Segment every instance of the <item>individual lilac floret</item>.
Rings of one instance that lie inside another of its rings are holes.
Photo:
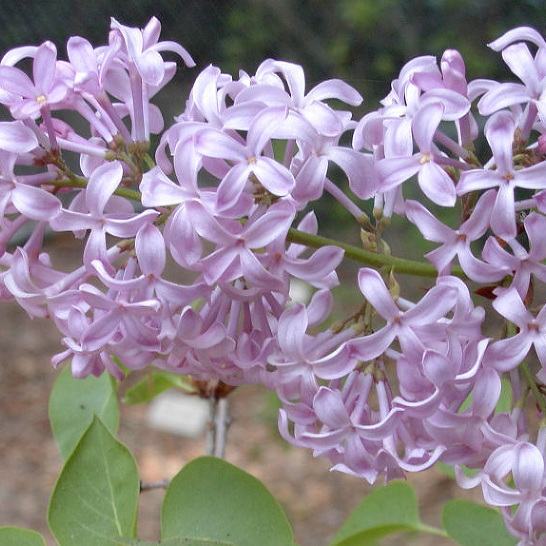
[[[493,282],[501,279],[511,270],[507,264],[499,264],[491,265],[480,260],[475,257],[471,248],[471,243],[481,238],[488,229],[491,218],[491,212],[495,199],[495,192],[490,190],[481,196],[470,217],[460,225],[458,229],[453,230],[442,223],[434,216],[419,202],[411,200],[406,201],[406,215],[411,222],[417,225],[425,239],[443,244],[438,248],[425,255],[435,266],[440,274],[449,274],[453,260],[456,256],[465,273],[473,280],[479,282]]]
[[[398,339],[403,351],[407,351],[409,355],[421,354],[424,348],[422,335],[420,333],[421,328],[434,323],[452,309],[457,299],[457,290],[452,286],[440,284],[433,288],[416,304],[406,311],[401,310],[396,304],[378,272],[368,268],[364,268],[359,271],[358,279],[361,292],[379,315],[387,321],[386,325],[376,332],[369,335],[352,340],[350,346],[356,356],[365,361],[369,361],[385,353],[395,339]]]
[[[474,169],[462,173],[457,188],[457,195],[463,195],[472,191],[487,189],[493,187],[497,187],[497,195],[491,217],[491,227],[497,236],[504,238],[515,237],[517,233],[515,211],[515,188],[521,188],[539,190],[546,188],[546,162],[542,162],[527,168],[516,169],[514,165],[512,149],[514,141],[516,125],[512,114],[506,111],[502,111],[493,115],[486,123],[484,132],[492,151],[495,170],[485,169]]]
[[[417,174],[419,185],[427,197],[436,203],[445,206],[453,206],[456,200],[454,183],[442,166],[442,156],[433,143],[433,138],[444,113],[444,106],[441,102],[431,101],[421,107],[413,118],[412,128],[413,136],[419,148],[419,152],[410,157],[387,158],[377,163],[378,174],[380,179],[379,188],[381,192],[391,190],[407,180]]]
[[[73,231],[90,230],[84,253],[84,263],[90,266],[92,260],[98,259],[108,268],[112,267],[107,257],[106,234],[111,234],[117,237],[134,237],[142,226],[156,218],[158,212],[151,210],[146,210],[138,214],[134,213],[130,204],[113,194],[120,184],[123,176],[123,169],[120,162],[106,163],[97,168],[89,179],[88,185],[80,195],[78,202],[79,210],[63,210],[58,216],[51,221],[51,227],[57,231]]]
[[[536,446],[528,442],[514,442],[499,447],[491,454],[482,471],[470,479],[458,472],[458,483],[466,489],[481,484],[485,500],[488,504],[499,507],[509,531],[520,540],[519,545],[542,545],[546,529],[546,476],[545,465],[546,429],[541,427]]]
[[[525,359],[530,349],[534,347],[542,367],[546,369],[546,305],[544,305],[535,317],[525,306],[516,288],[509,288],[494,300],[493,305],[498,312],[520,329],[515,335],[495,342],[490,345],[486,354],[486,363],[497,370],[503,372],[512,370]]]

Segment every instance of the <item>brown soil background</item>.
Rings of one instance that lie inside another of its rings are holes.
[[[34,529],[43,533],[49,546],[54,546],[55,542],[47,527],[46,519],[48,499],[62,465],[52,436],[47,416],[48,397],[57,372],[50,367],[49,358],[59,351],[59,335],[51,323],[31,319],[13,302],[0,302],[0,526],[11,525]],[[327,460],[313,459],[311,452],[288,446],[279,436],[263,390],[246,386],[231,395],[231,412],[233,422],[229,432],[226,459],[262,480],[283,506],[293,526],[296,540],[301,546],[320,546],[326,544],[346,518],[371,489],[365,481],[339,473],[329,472]],[[119,437],[136,456],[143,481],[156,481],[171,477],[187,462],[204,453],[205,439],[191,440],[150,429],[146,423],[146,408],[142,406],[122,406],[122,417]],[[409,476],[407,480],[416,487],[423,522],[439,527],[441,509],[444,503],[454,497],[481,501],[481,491],[466,492],[458,490],[452,481],[433,468],[425,473]],[[153,490],[142,493],[139,520],[139,538],[153,540],[159,539],[159,514],[163,490]],[[449,544],[454,542],[431,536],[411,537],[400,535],[384,540],[383,544],[396,545],[414,544],[427,546]],[[57,240],[51,251],[54,261],[60,257],[69,266],[77,260],[78,250],[70,243]]]

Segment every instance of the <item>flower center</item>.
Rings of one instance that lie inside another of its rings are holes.
[[[420,160],[420,164],[424,164],[430,162],[431,158],[429,153],[424,153],[426,154],[422,154]]]

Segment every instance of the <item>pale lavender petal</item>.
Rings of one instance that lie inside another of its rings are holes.
[[[296,175],[295,183],[295,187],[291,195],[295,200],[306,202],[320,198],[324,189],[324,184],[328,166],[328,159],[324,156],[311,155],[307,159]]]
[[[31,219],[41,221],[50,221],[60,213],[61,209],[61,203],[57,197],[39,188],[22,184],[17,184],[11,193],[11,198],[14,206],[24,215]]]
[[[150,85],[155,86],[159,85],[162,81],[165,73],[164,61],[159,53],[151,50],[143,52],[138,58],[136,64],[138,70],[144,82]]]
[[[455,234],[451,229],[442,223],[433,215],[419,202],[411,200],[406,200],[406,216],[413,224],[417,225],[418,229],[427,240],[437,242],[452,242],[455,238]]]
[[[343,402],[340,391],[330,389],[325,387],[320,387],[313,399],[313,407],[318,418],[325,425],[332,429],[339,429],[351,426],[347,410]]]
[[[412,129],[415,141],[422,153],[431,151],[433,137],[440,123],[444,111],[444,107],[442,103],[438,101],[431,101],[424,104],[415,115],[413,119]]]
[[[443,284],[439,284],[427,292],[416,305],[404,313],[404,320],[411,321],[411,326],[427,325],[435,322],[442,317],[453,308],[457,301],[458,294],[456,288]]]
[[[242,274],[251,286],[258,287],[269,291],[283,290],[284,284],[282,279],[266,270],[254,253],[246,251],[240,253],[241,274]]]
[[[157,227],[149,223],[139,229],[135,241],[135,248],[141,271],[145,275],[152,275],[158,277],[162,274],[166,260],[166,254],[164,240],[161,232]]]
[[[178,43],[171,41],[162,41],[149,47],[146,49],[153,51],[171,51],[178,54],[182,59],[187,67],[194,67],[196,63],[195,63],[193,59],[187,50]]]
[[[101,349],[114,337],[118,330],[120,319],[120,311],[110,311],[101,316],[88,327],[81,337],[81,342],[82,346],[85,351],[96,351]]]
[[[493,482],[491,480],[486,474],[482,480],[482,487],[484,500],[489,504],[493,506],[512,506],[518,504],[521,499],[521,495],[518,491],[507,489],[509,488],[499,486]]]
[[[299,262],[289,262],[286,266],[286,270],[294,276],[307,281],[314,280],[322,280],[340,264],[343,258],[344,251],[338,247],[334,246],[327,246],[319,249],[307,260]]]
[[[518,326],[519,328],[524,329],[528,323],[532,321],[532,316],[526,308],[516,290],[508,290],[496,298],[493,303],[493,307],[503,316]]]
[[[422,363],[424,375],[436,386],[441,388],[445,383],[455,378],[456,370],[451,361],[444,355],[436,351],[430,350],[426,350],[423,356]]]
[[[530,96],[526,87],[522,84],[509,82],[496,85],[488,90],[486,94],[482,97],[478,103],[478,107],[480,114],[487,116],[501,109],[517,104],[523,104],[530,101]]]
[[[348,344],[349,349],[351,350],[356,357],[363,361],[369,361],[382,355],[389,347],[396,337],[396,329],[389,326],[387,326],[370,335],[352,340]]]
[[[500,37],[488,44],[489,47],[495,51],[500,51],[502,50],[512,43],[523,41],[529,41],[540,47],[545,47],[545,42],[543,36],[535,29],[530,27],[522,26],[509,30]]]
[[[401,414],[405,411],[401,408],[396,407],[391,409],[385,418],[378,423],[371,425],[354,425],[356,432],[363,438],[371,440],[381,440],[393,434],[396,430],[401,421]]]
[[[307,100],[313,100],[322,101],[326,99],[335,98],[353,106],[358,106],[363,100],[362,96],[352,87],[342,80],[336,79],[330,79],[320,83],[310,90],[307,96]]]
[[[376,167],[379,178],[378,188],[378,192],[386,192],[395,188],[419,172],[422,165],[420,161],[421,155],[417,154],[411,157],[404,157],[385,159],[380,160],[376,163]]]
[[[497,196],[493,208],[490,223],[491,227],[497,236],[505,239],[515,237],[517,230],[515,216],[515,208],[514,189],[506,182],[499,186]]]
[[[32,130],[24,125],[19,121],[13,122],[0,122],[0,149],[10,152],[21,153],[29,152],[38,147],[38,141],[36,136]]]
[[[254,119],[251,124],[248,131],[246,142],[248,150],[255,156],[260,155],[267,144],[275,133],[275,129],[285,120],[288,112],[287,108],[283,106],[277,106],[262,110]]]
[[[470,103],[468,99],[460,93],[450,89],[438,87],[427,92],[423,99],[423,103],[430,101],[440,102],[443,108],[442,119],[444,120],[451,121],[458,120],[468,112],[470,108]]]
[[[456,187],[456,191],[457,195],[462,195],[473,191],[485,189],[498,186],[506,182],[506,180],[503,175],[495,171],[479,169],[472,170],[463,172]]]
[[[322,358],[313,361],[313,372],[318,378],[330,380],[342,378],[354,370],[356,363],[356,358],[351,348],[347,345],[343,345],[333,352]]]
[[[537,164],[520,170],[515,172],[515,184],[519,187],[531,189],[542,189],[546,188],[546,162],[541,162]]]
[[[359,269],[358,278],[359,287],[362,293],[378,313],[386,320],[392,320],[400,315],[400,311],[394,302],[383,280],[378,272],[372,269],[366,268]]]
[[[507,173],[511,173],[513,170],[512,148],[514,139],[515,123],[514,119],[510,112],[506,111],[500,111],[490,117],[487,121],[484,128],[484,132],[493,153],[496,164],[497,171],[503,176]]]
[[[37,50],[33,63],[33,77],[36,87],[40,89],[44,94],[48,94],[55,77],[55,67],[57,52],[55,45],[51,42],[46,41]]]
[[[333,307],[333,298],[330,290],[326,289],[316,291],[307,307],[307,311],[308,321],[310,326],[316,325],[322,323],[328,316],[331,312]]]
[[[514,449],[514,460],[512,468],[512,473],[515,485],[517,489],[523,492],[531,491],[535,494],[540,494],[543,485],[544,473],[544,460],[542,455],[535,445],[521,442]]]
[[[38,96],[38,92],[29,77],[23,71],[11,66],[0,66],[0,88],[4,90],[19,96],[36,98]]]
[[[522,362],[526,357],[532,345],[532,339],[524,333],[520,333],[515,336],[497,341],[488,346],[485,356],[485,362],[499,372],[506,372],[512,370]]]
[[[539,85],[538,76],[533,57],[527,45],[520,42],[509,46],[502,51],[502,56],[505,62],[516,76],[527,86],[532,90],[537,89]]]
[[[205,156],[215,157],[238,162],[245,162],[249,159],[251,154],[247,152],[245,145],[239,141],[218,130],[210,129],[204,129],[197,132],[194,137],[194,145],[196,150],[201,154]]]
[[[142,194],[142,204],[147,207],[166,206],[178,204],[193,196],[190,192],[170,180],[157,166],[143,174],[139,189]]]
[[[427,161],[420,169],[418,175],[418,181],[421,188],[425,195],[435,203],[447,207],[453,207],[456,201],[456,193],[455,186],[453,181],[442,167],[432,161]]]
[[[530,242],[531,249],[529,255],[535,260],[543,260],[546,256],[546,237],[543,236],[546,232],[546,217],[537,213],[533,212],[526,217],[524,221],[524,226]]]
[[[210,285],[220,282],[229,282],[241,276],[242,273],[239,261],[239,257],[241,252],[239,248],[233,247],[222,247],[216,251],[202,259],[199,263],[204,275],[205,281]]]
[[[283,353],[289,357],[299,357],[304,354],[304,349],[303,342],[308,323],[307,316],[304,305],[296,303],[291,307],[284,311],[279,320],[277,336],[279,345]]]
[[[477,240],[479,238],[483,235],[489,226],[490,218],[496,195],[494,191],[489,190],[480,197],[470,217],[462,225],[461,223],[460,231],[466,234],[471,241]]]
[[[390,119],[383,121],[387,130],[382,140],[384,145],[386,158],[408,157],[412,155],[413,151],[412,120],[409,118],[401,119]]]
[[[207,239],[221,245],[228,246],[232,244],[239,230],[235,229],[238,224],[234,223],[228,224],[231,229],[227,229],[216,220],[204,207],[200,202],[195,201],[191,201],[186,204],[186,209],[189,216],[189,220],[198,234]]]
[[[377,190],[379,181],[375,167],[375,162],[372,156],[346,147],[332,146],[328,151],[328,159],[334,162],[344,171],[347,176],[351,190],[361,199],[366,200],[373,196]]]
[[[464,272],[475,282],[486,283],[496,282],[502,279],[506,274],[510,273],[510,268],[507,266],[501,267],[489,264],[481,261],[474,256],[469,248],[459,252],[458,255],[459,262]]]
[[[325,104],[320,102],[312,102],[311,104],[307,105],[301,113],[305,118],[316,130],[319,134],[328,137],[337,137],[342,133],[344,128],[341,119],[335,111]]]
[[[249,176],[255,166],[245,163],[239,163],[230,169],[219,185],[216,196],[216,209],[218,213],[226,211],[236,205],[243,192],[248,181]]]
[[[85,191],[87,205],[92,215],[96,218],[101,218],[106,204],[110,197],[120,184],[123,173],[121,163],[117,161],[101,164],[92,174]]]
[[[250,168],[260,183],[268,190],[275,195],[280,196],[285,196],[291,192],[295,185],[295,181],[293,176],[290,171],[274,160],[267,157],[260,157]]]
[[[108,233],[121,238],[134,237],[141,227],[152,222],[160,214],[154,210],[146,209],[140,214],[127,218],[119,219],[110,217],[104,222],[105,230]]]
[[[272,242],[282,236],[284,237],[292,222],[295,212],[292,205],[287,202],[281,202],[276,205],[270,207],[265,214],[254,221],[247,223],[243,229],[244,239],[250,248],[261,248]]]
[[[493,413],[500,397],[502,387],[501,380],[497,371],[493,368],[485,367],[478,375],[475,381],[472,402],[472,408],[473,414],[485,420]]]
[[[439,273],[444,273],[453,260],[453,259],[457,253],[457,244],[445,244],[424,255],[436,268]]]

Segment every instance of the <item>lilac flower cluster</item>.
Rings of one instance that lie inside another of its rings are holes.
[[[190,377],[208,393],[256,382],[276,391],[282,403],[278,425],[284,438],[331,460],[334,468],[374,482],[381,474],[388,479],[428,468],[439,461],[456,467],[461,487],[482,486],[486,502],[501,507],[508,529],[524,544],[546,544],[546,308],[544,301],[546,242],[546,41],[533,29],[518,27],[489,45],[501,55],[520,83],[501,83],[490,80],[466,81],[464,61],[458,51],[446,50],[439,64],[433,56],[417,57],[405,65],[380,109],[354,121],[350,109],[363,101],[358,92],[341,80],[328,80],[307,91],[302,67],[269,58],[251,75],[241,71],[237,80],[211,65],[198,74],[184,110],[165,131],[160,110],[150,101],[175,75],[176,63],[163,60],[162,52],[174,53],[192,67],[192,57],[177,43],[159,41],[160,23],[154,18],[141,31],[112,21],[108,44],[97,48],[77,36],[67,42],[68,61],[59,60],[53,43],[12,49],[0,62],[0,99],[15,120],[0,123],[0,298],[14,298],[31,316],[52,319],[61,333],[64,350],[52,359],[55,366],[69,361],[75,377],[108,373],[120,380],[126,371],[153,366]],[[436,281],[418,302],[401,298],[396,273],[431,273],[430,263],[394,259],[382,236],[393,214],[404,216],[436,248],[424,256],[432,265]],[[359,223],[364,250],[319,237],[313,203],[328,192]],[[368,264],[357,273],[362,303],[350,316],[331,323],[336,270],[346,254]],[[59,271],[42,247],[46,232],[67,232],[82,240],[82,265],[70,272]],[[314,292],[308,303],[294,301],[289,288],[295,279],[307,283]],[[507,325],[498,339],[485,334],[486,309]],[[329,175],[333,163],[348,181],[347,193]],[[476,305],[468,286],[493,300],[492,307]],[[63,119],[65,110],[77,113],[90,133]],[[490,151],[480,158],[474,149],[482,129]],[[149,153],[150,134],[162,134],[153,162]],[[459,219],[446,224],[441,212],[454,208]],[[16,66],[29,58],[33,64],[31,77]],[[373,199],[373,217],[364,214],[360,203]],[[498,405],[502,393],[512,396],[509,410]],[[31,234],[21,246],[12,244],[23,233]],[[533,423],[538,422],[538,438],[532,438]],[[463,467],[479,470],[468,478]],[[79,159],[78,173],[68,161]]]

